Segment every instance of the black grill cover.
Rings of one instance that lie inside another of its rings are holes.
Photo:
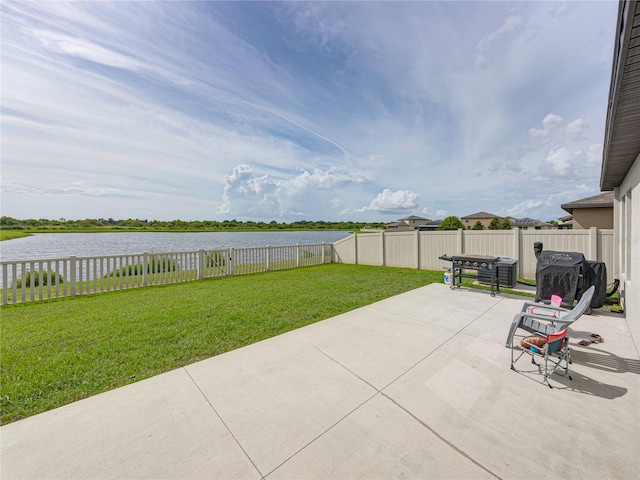
[[[586,261],[587,268],[585,274],[585,279],[583,287],[577,297],[578,301],[583,292],[587,290],[590,286],[595,285],[595,291],[590,304],[591,308],[598,308],[604,305],[606,297],[606,284],[607,276],[605,263],[600,261]]]
[[[538,253],[536,250],[537,261],[536,274],[536,283],[537,287],[535,301],[545,300],[550,301],[551,295],[555,294],[563,297],[562,306],[566,308],[572,308],[578,292],[579,283],[581,275],[587,270],[587,266],[585,258],[582,253],[574,252],[565,252],[547,251],[543,250]]]

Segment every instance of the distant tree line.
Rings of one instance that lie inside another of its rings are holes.
[[[167,221],[132,219],[120,220],[99,218],[95,219],[72,220],[63,218],[57,220],[45,219],[17,219],[3,215],[0,219],[0,227],[4,229],[31,230],[134,230],[142,231],[147,230],[177,231],[181,230],[190,231],[235,231],[282,230],[359,230],[365,227],[378,228],[385,228],[385,222],[373,223],[346,221],[342,222],[312,221],[303,220],[287,223],[274,221],[264,222],[230,220],[218,221],[209,220],[199,221],[191,221],[175,220]]]

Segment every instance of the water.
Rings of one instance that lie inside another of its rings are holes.
[[[81,257],[141,253],[146,252],[153,253],[220,249],[229,248],[276,246],[303,244],[332,243],[351,235],[346,231],[301,231],[281,232],[272,231],[268,232],[211,232],[189,233],[146,232],[65,233],[46,233],[0,242],[0,261],[40,259],[56,259],[74,256]]]

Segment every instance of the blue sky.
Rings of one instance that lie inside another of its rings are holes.
[[[101,2],[1,2],[2,214],[18,218],[134,218],[168,220],[318,220],[391,221],[413,214],[433,219],[485,211],[500,215],[551,220],[566,214],[559,204],[598,193],[603,140],[618,2]]]

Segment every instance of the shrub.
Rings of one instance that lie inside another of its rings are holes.
[[[224,267],[226,264],[226,256],[225,252],[219,251],[212,251],[207,253],[207,265],[206,263],[207,268],[216,267]]]
[[[146,273],[154,273],[174,271],[179,270],[175,262],[168,258],[152,256],[147,263]],[[141,275],[144,271],[144,266],[141,262],[136,264],[126,265],[112,273],[113,276],[132,276]]]
[[[33,272],[34,276],[34,286],[39,286],[41,277],[42,279],[42,285],[46,285],[50,284],[52,285],[65,283],[63,276],[53,271],[48,272],[43,270],[42,277],[39,272]],[[27,271],[25,277],[25,286],[30,288],[31,284],[31,271]],[[16,279],[17,288],[22,288],[22,278],[20,277]]]

